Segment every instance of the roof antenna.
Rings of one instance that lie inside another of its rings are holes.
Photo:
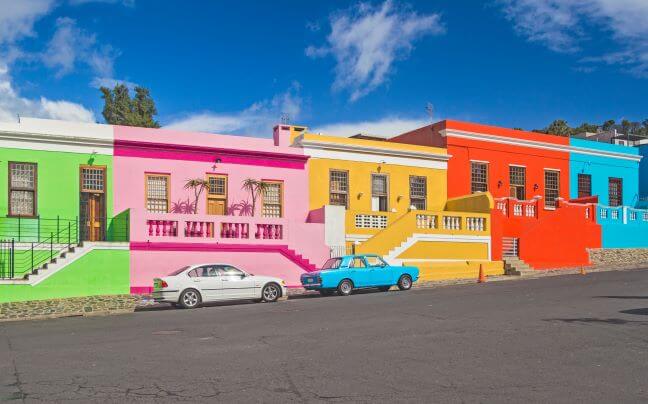
[[[434,106],[432,103],[428,102],[427,103],[425,109],[427,113],[429,116],[430,122],[433,123],[434,110]]]
[[[285,125],[289,124],[290,118],[289,120],[289,115],[286,113],[282,113],[280,119],[281,123]]]

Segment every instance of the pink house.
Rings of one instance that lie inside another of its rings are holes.
[[[324,223],[311,223],[308,208],[308,179],[306,164],[308,158],[301,149],[288,146],[290,133],[284,126],[275,128],[274,138],[270,139],[115,126],[114,131],[114,210],[120,212],[130,208],[131,272],[131,291],[135,293],[151,291],[153,279],[190,264],[216,262],[230,263],[254,274],[278,276],[284,279],[288,286],[298,286],[301,273],[312,270],[329,256],[329,248],[325,245]],[[265,184],[253,203],[252,192],[242,185],[248,178]],[[192,179],[207,180],[205,189],[187,187],[187,182]]]

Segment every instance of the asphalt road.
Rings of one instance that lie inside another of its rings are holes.
[[[386,293],[363,293],[348,297],[304,298],[271,304],[228,304],[192,310],[157,310],[117,316],[61,319],[0,324],[0,400],[104,402],[319,402],[634,402],[648,401],[648,271],[629,271],[566,276]]]

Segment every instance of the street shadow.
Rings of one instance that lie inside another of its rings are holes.
[[[556,318],[554,319],[545,319],[542,321],[553,322],[558,322],[574,324],[605,324],[614,325],[637,324],[645,324],[645,321],[640,321],[628,320],[616,318],[609,318],[605,319],[597,318],[566,318],[564,319]]]
[[[594,296],[594,298],[599,298],[618,299],[629,299],[633,300],[638,299],[648,299],[648,296]]]
[[[297,295],[289,295],[288,299],[291,300],[309,299],[318,298],[327,298],[344,297],[340,296],[336,292],[331,295],[325,296],[316,291],[312,291],[301,294]],[[360,295],[378,293],[387,293],[375,288],[368,288],[364,289],[357,289],[353,290],[352,295]]]
[[[137,307],[134,312],[151,312],[156,311],[179,310],[186,310],[180,306],[175,306],[170,303],[158,303],[150,305]],[[241,305],[258,304],[253,300],[234,300],[230,301],[222,301],[216,302],[202,303],[198,309],[203,308],[215,307],[228,306],[237,306]],[[262,304],[264,303],[257,303]]]
[[[648,308],[640,308],[636,309],[632,309],[624,310],[620,311],[620,313],[636,315],[644,315],[644,316],[648,315]]]

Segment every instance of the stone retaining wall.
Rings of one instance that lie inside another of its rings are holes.
[[[606,248],[602,249],[588,249],[590,260],[594,266],[621,266],[644,265],[648,265],[648,248]]]
[[[0,303],[0,321],[12,321],[17,320],[51,318],[70,316],[82,316],[101,315],[119,313],[133,312],[141,300],[141,296],[135,295],[112,295],[110,296],[95,296],[71,298],[3,303]]]

